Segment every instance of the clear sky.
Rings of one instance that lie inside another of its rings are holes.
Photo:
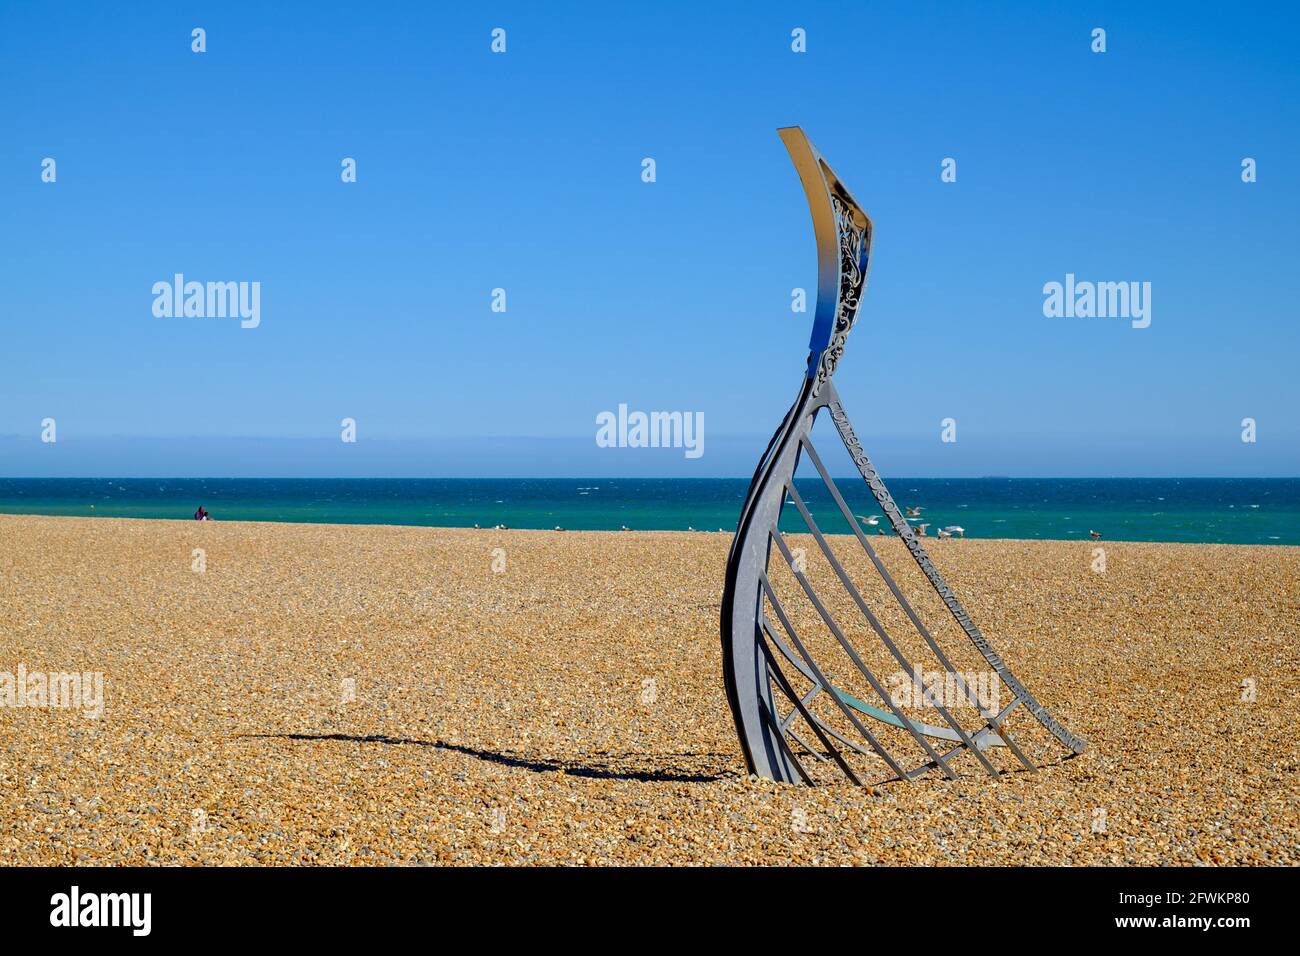
[[[836,380],[860,435],[887,475],[1300,475],[1297,272],[1300,207],[1300,69],[1294,47],[1299,16],[1292,5],[1063,3],[48,4],[10,0],[0,7],[0,275],[0,475],[746,475],[800,384],[812,314],[791,313],[791,289],[814,286],[815,259],[806,201],[775,129],[800,124],[875,220],[871,284]],[[596,415],[619,407],[704,413],[705,454],[595,447]],[[1151,326],[1136,330],[1127,319],[1045,317],[1043,286],[1070,273],[1082,280],[1151,282]],[[260,282],[260,326],[245,330],[236,319],[155,317],[153,284],[179,273],[192,280]],[[957,420],[957,443],[940,443],[940,420]],[[342,418],[358,422],[354,446],[339,441]],[[1240,441],[1244,417],[1257,420],[1258,442]],[[57,443],[39,441],[44,418],[57,421]],[[343,158],[356,159],[357,183],[340,181]],[[1256,159],[1258,182],[1242,182],[1244,157]],[[956,159],[957,182],[941,182],[943,159]],[[206,29],[206,53],[191,51],[193,28]],[[505,288],[507,312],[492,312],[492,289]],[[1106,29],[1106,53],[1092,53],[1094,27]],[[793,29],[805,29],[807,53],[791,51]],[[506,30],[506,53],[489,49],[496,27]],[[56,160],[56,182],[41,182],[44,158]],[[656,160],[656,182],[641,181],[645,157]]]

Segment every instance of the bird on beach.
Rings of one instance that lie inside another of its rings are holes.
[[[964,527],[954,525],[952,526],[946,526],[943,530],[949,533],[950,537],[954,533],[964,538]]]
[[[1094,530],[1090,530],[1089,535],[1092,540],[1098,540],[1102,538],[1102,533]]]
[[[494,530],[509,530],[505,524],[497,524],[494,528]]]
[[[554,531],[564,531],[563,527],[557,525],[556,527],[555,525]]]
[[[916,525],[914,530],[916,531],[918,536],[926,536],[927,530],[929,526],[929,522]]]
[[[628,526],[624,525],[622,526],[621,526],[620,530],[625,532],[630,530]]]
[[[940,528],[936,534],[939,539],[951,538],[953,533],[946,529]]]
[[[908,507],[906,510],[907,517],[911,518],[920,517],[923,510],[923,508],[918,506],[919,507]]]

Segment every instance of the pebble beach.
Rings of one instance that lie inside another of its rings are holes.
[[[717,625],[729,533],[565,532],[0,516],[0,674],[102,673],[102,714],[83,707],[0,705],[0,863],[11,865],[717,865],[1199,865],[1300,863],[1300,746],[1300,547],[957,539],[930,543],[932,558],[995,648],[1055,717],[1089,744],[1079,757],[1037,741],[1040,770],[989,777],[968,759],[956,781],[933,774],[905,784],[866,757],[861,788],[821,773],[816,788],[777,784],[747,776],[723,689]],[[881,558],[904,570],[908,560],[898,539],[879,540]],[[900,585],[922,605],[924,588],[900,569]]]

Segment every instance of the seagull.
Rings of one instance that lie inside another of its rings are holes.
[[[1089,535],[1092,540],[1100,540],[1103,534],[1094,530],[1090,530]]]
[[[917,506],[919,507],[908,507],[906,510],[907,517],[911,518],[920,516],[924,508]]]
[[[554,529],[556,531],[564,531],[563,527],[557,525]]]
[[[916,525],[915,530],[919,536],[926,536],[926,530],[929,526],[929,522]]]
[[[949,533],[950,535],[954,533],[960,536],[964,537],[964,528],[960,526],[946,526],[943,530]]]
[[[696,529],[693,528],[693,526],[688,526],[688,532],[694,532]]]
[[[952,538],[952,532],[942,528],[937,531],[937,537],[941,539],[948,538]]]
[[[494,526],[494,530],[508,530],[507,526],[503,524],[499,524]]]
[[[621,526],[620,530],[625,532],[630,530],[627,525],[622,525],[624,526]]]
[[[856,518],[863,523],[870,526],[877,526],[879,523],[879,516],[872,516],[868,517],[859,515],[855,515]]]
[[[473,526],[474,529],[480,529],[480,525],[477,523],[476,522]]]

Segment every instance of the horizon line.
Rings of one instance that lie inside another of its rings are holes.
[[[276,481],[290,480],[311,481],[469,481],[491,480],[508,481],[718,481],[751,480],[751,475],[738,474],[730,476],[678,476],[634,475],[612,476],[577,475],[555,476],[482,475],[478,476],[402,476],[380,475],[359,476],[243,475],[147,475],[143,476],[105,475],[0,475],[0,481],[83,481],[92,480],[115,481],[180,481],[213,480]],[[1300,480],[1300,475],[1100,475],[976,475],[972,476],[898,475],[888,479],[895,482],[913,480],[960,481],[1023,481],[1043,480],[1084,481],[1185,480],[1208,481],[1276,481]],[[834,476],[843,480],[860,479],[860,474]]]

